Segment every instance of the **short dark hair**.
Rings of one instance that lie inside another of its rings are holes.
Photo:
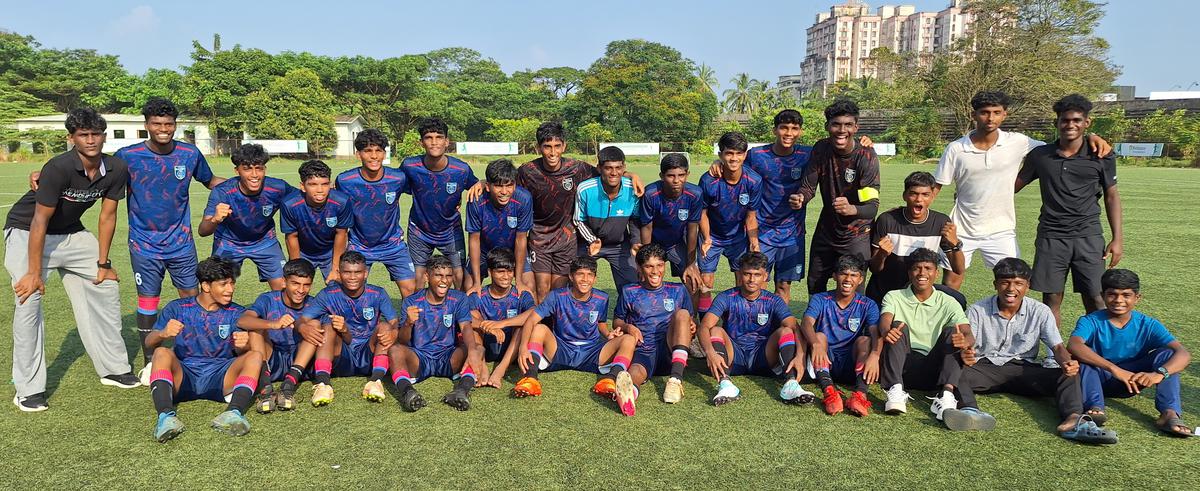
[[[917,248],[906,257],[905,260],[906,269],[910,270],[920,263],[931,263],[936,267],[940,264],[940,256],[935,252],[927,248]]]
[[[1057,101],[1053,106],[1053,111],[1060,116],[1065,112],[1072,111],[1077,111],[1082,112],[1085,116],[1089,115],[1093,107],[1092,102],[1081,94],[1070,94]]]
[[[667,259],[667,251],[663,246],[657,243],[652,242],[648,244],[645,244],[640,248],[635,257],[637,265],[643,265],[652,258],[657,258],[666,261]]]
[[[565,143],[564,130],[561,123],[554,121],[543,122],[537,129],[535,136],[537,145],[539,146],[550,140],[557,139]]]
[[[973,111],[978,111],[986,107],[997,106],[1007,109],[1012,103],[1011,98],[1006,93],[999,91],[980,91],[974,95],[970,102]]]
[[[322,161],[314,159],[304,162],[299,168],[299,173],[301,184],[312,178],[330,178],[332,173],[330,167]]]
[[[447,136],[449,136],[448,126],[441,118],[431,117],[420,121],[418,125],[418,136],[423,138],[427,133],[438,133]]]
[[[592,271],[593,273],[597,272],[598,265],[596,259],[590,256],[579,256],[573,259],[570,264],[570,273],[573,274],[582,269],[586,269]]]
[[[773,121],[773,126],[777,127],[783,124],[795,124],[802,127],[803,125],[804,119],[801,113],[794,109],[784,109],[775,115]]]
[[[65,121],[65,127],[69,134],[73,134],[82,129],[99,131],[104,132],[107,128],[107,122],[94,108],[88,107],[82,107],[70,111]]]
[[[160,97],[151,97],[142,107],[142,114],[146,120],[156,116],[161,116],[169,117],[173,119],[177,119],[179,115],[177,107],[168,99]]]
[[[681,168],[686,171],[689,167],[688,157],[686,154],[679,152],[673,152],[663,155],[660,161],[660,174],[664,174],[672,169]]]
[[[1030,280],[1033,272],[1029,264],[1025,261],[1019,258],[1013,257],[1009,257],[999,260],[993,269],[994,280],[1019,278],[1027,280]]]
[[[309,261],[302,258],[298,258],[296,259],[292,259],[286,262],[283,267],[283,273],[285,277],[294,276],[305,278],[315,278],[315,266]]]
[[[718,141],[718,148],[720,152],[730,149],[741,152],[745,152],[748,148],[748,143],[746,138],[741,132],[731,131],[723,134]]]
[[[485,170],[485,178],[488,184],[501,185],[515,183],[517,172],[516,168],[511,160],[502,158],[489,162]]]
[[[853,255],[842,255],[836,260],[834,272],[839,273],[850,271],[856,271],[865,275],[866,271],[865,262],[857,256]]]
[[[365,257],[362,253],[355,251],[347,251],[342,254],[340,260],[340,264],[344,265],[353,264],[360,264],[365,265],[366,261]]]
[[[448,258],[440,254],[431,256],[426,262],[425,268],[428,273],[438,269],[444,269],[442,268],[453,270],[453,263]]]
[[[204,283],[210,283],[226,279],[236,280],[240,274],[240,269],[237,264],[224,258],[217,256],[211,256],[199,262],[197,266],[196,275],[199,282]]]
[[[607,162],[616,162],[618,161],[624,163],[626,158],[624,152],[619,147],[613,146],[608,146],[601,149],[598,153],[598,163],[600,167]]]
[[[760,252],[748,252],[740,258],[739,270],[754,269],[761,269],[766,270],[770,262],[768,257],[764,254]]]
[[[838,99],[824,109],[824,113],[827,123],[837,117],[847,115],[852,116],[857,123],[860,112],[859,106],[853,101],[849,99]]]
[[[913,187],[925,187],[934,188],[936,184],[936,180],[931,173],[924,171],[917,171],[909,174],[904,181],[904,190],[906,191]]]
[[[1140,279],[1138,275],[1131,270],[1120,268],[1106,270],[1102,275],[1101,280],[1102,291],[1126,289],[1131,289],[1135,292],[1140,292]]]
[[[235,149],[231,156],[231,160],[235,166],[246,165],[265,165],[271,158],[262,145],[255,143],[246,143]]]
[[[389,145],[388,137],[379,130],[374,128],[367,128],[360,132],[354,139],[354,146],[356,151],[361,151],[372,145],[378,146],[381,149],[387,149]]]
[[[516,261],[515,254],[511,249],[503,247],[499,247],[491,250],[486,257],[486,266],[488,270],[499,270],[506,269],[515,271]]]

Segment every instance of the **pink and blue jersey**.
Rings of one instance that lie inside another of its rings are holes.
[[[706,205],[712,244],[719,247],[742,243],[747,240],[745,221],[749,212],[755,210],[760,206],[762,187],[762,178],[751,169],[743,168],[741,179],[732,185],[723,179],[713,177],[706,172],[700,177],[700,186],[703,200]]]
[[[325,204],[319,208],[309,206],[303,193],[298,190],[287,197],[284,206],[280,212],[280,229],[285,234],[296,233],[302,256],[311,261],[328,261],[332,259],[334,238],[337,229],[350,229],[353,224],[353,212],[348,196],[336,189],[331,191]]]
[[[559,341],[578,346],[605,342],[604,338],[599,330],[599,324],[607,321],[608,303],[608,294],[598,290],[592,290],[589,297],[583,301],[574,299],[571,286],[556,289],[550,292],[542,303],[535,307],[535,312],[543,318],[554,317],[554,334]]]
[[[303,306],[299,309],[295,309],[285,304],[281,291],[270,291],[259,295],[255,302],[247,309],[256,313],[259,318],[266,320],[276,320],[287,314],[291,315],[298,324],[302,316]],[[281,329],[270,329],[267,334],[275,350],[282,350],[286,352],[293,352],[297,342],[293,327],[288,327]],[[305,306],[312,298],[307,296]]]
[[[350,297],[339,284],[333,284],[325,288],[309,301],[302,311],[302,317],[309,319],[323,319],[329,315],[342,316],[353,339],[357,342],[365,341],[373,335],[380,320],[391,321],[397,319],[390,297],[383,288],[368,283],[358,297]]]
[[[213,178],[213,173],[201,152],[192,144],[176,141],[171,152],[165,155],[158,154],[150,150],[144,142],[124,147],[116,152],[115,156],[127,162],[129,169],[128,203],[129,243],[131,250],[143,256],[160,259],[195,254],[189,203],[189,187],[191,179],[206,184]]]
[[[409,307],[415,306],[421,309],[417,322],[413,324],[410,345],[414,350],[436,354],[453,350],[456,346],[459,325],[471,323],[472,319],[470,314],[472,303],[465,293],[457,290],[450,290],[442,303],[434,304],[429,301],[428,290],[422,290],[405,298],[401,307],[401,312],[407,312]]]
[[[494,206],[487,193],[468,203],[466,209],[466,233],[480,233],[480,259],[484,259],[491,250],[501,247],[515,249],[517,233],[527,233],[532,229],[533,223],[532,198],[529,192],[520,187],[516,187],[508,203],[502,207]]]
[[[409,191],[408,181],[404,173],[398,169],[383,167],[383,177],[375,181],[368,181],[363,177],[359,169],[350,169],[339,174],[335,181],[336,189],[346,194],[349,198],[353,215],[353,225],[350,230],[349,242],[358,250],[379,247],[403,247],[404,231],[400,224],[401,214],[399,200],[401,195]]]
[[[787,156],[778,156],[772,150],[772,145],[766,145],[749,149],[745,165],[762,177],[761,200],[757,212],[759,227],[758,235],[761,242],[770,246],[783,247],[795,245],[799,235],[803,234],[805,221],[805,209],[793,210],[788,203],[790,195],[798,193],[803,174],[811,153],[811,147],[795,145],[793,153]]]
[[[687,242],[687,226],[691,223],[699,223],[705,207],[700,187],[691,183],[686,183],[680,195],[672,199],[664,194],[661,181],[646,186],[639,208],[639,220],[642,225],[652,224],[652,241],[668,249]]]
[[[739,289],[735,287],[718,294],[708,312],[723,320],[723,326],[731,341],[742,350],[753,350],[764,344],[775,329],[781,327],[783,322],[794,317],[787,305],[780,297],[771,292],[761,291],[758,299],[750,300],[741,295]]]
[[[194,296],[172,300],[160,313],[154,327],[155,330],[163,331],[170,320],[177,320],[185,326],[173,340],[173,351],[178,359],[185,360],[190,358],[207,359],[231,359],[237,357],[232,337],[233,332],[238,331],[237,322],[245,309],[235,303],[222,306],[211,312],[204,309]]]
[[[642,333],[645,345],[652,346],[665,339],[672,316],[679,310],[692,311],[691,299],[685,287],[681,283],[664,282],[658,289],[647,289],[639,283],[625,286],[618,297],[619,301],[614,313],[614,318],[619,319],[638,328]]]
[[[835,292],[823,292],[812,296],[804,313],[804,317],[811,317],[815,320],[814,331],[826,334],[830,351],[847,353],[852,350],[854,341],[860,336],[868,335],[868,328],[878,324],[880,314],[878,305],[871,299],[856,292],[853,299],[845,309],[841,308],[837,302]]]
[[[435,247],[447,246],[455,242],[456,238],[461,238],[462,223],[460,211],[462,193],[479,182],[470,166],[461,160],[447,155],[448,162],[447,167],[437,172],[431,171],[425,167],[422,156],[412,156],[405,159],[399,166],[408,179],[409,192],[414,196],[408,231],[410,236]]]
[[[295,190],[285,181],[271,177],[265,177],[260,192],[252,196],[244,195],[240,187],[240,178],[234,177],[223,182],[212,189],[204,212],[204,216],[214,216],[217,204],[226,203],[231,207],[232,213],[217,225],[213,243],[213,255],[222,255],[226,253],[234,253],[240,255],[245,252],[258,251],[274,245],[278,246],[274,216],[283,205],[285,197]]]
[[[470,294],[470,300],[471,308],[479,312],[484,320],[500,321],[515,317],[534,307],[533,296],[528,292],[520,292],[514,287],[510,287],[508,292],[500,298],[492,296],[488,287],[484,287],[481,292]]]

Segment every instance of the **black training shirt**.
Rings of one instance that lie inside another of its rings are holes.
[[[38,191],[28,191],[13,205],[8,214],[5,228],[14,228],[29,231],[36,203],[56,208],[49,220],[47,234],[54,235],[75,233],[85,229],[80,220],[83,213],[101,199],[121,200],[125,197],[128,178],[127,163],[122,159],[102,154],[102,163],[95,176],[95,180],[90,180],[84,170],[83,163],[75,149],[52,157],[43,167],[38,180]]]
[[[1086,141],[1075,155],[1063,157],[1057,153],[1058,143],[1054,142],[1033,149],[1026,156],[1017,177],[1028,184],[1038,179],[1042,202],[1037,232],[1039,237],[1054,238],[1070,238],[1103,235],[1103,230],[1100,220],[1100,200],[1105,190],[1117,184],[1115,156],[1099,157],[1094,155]]]

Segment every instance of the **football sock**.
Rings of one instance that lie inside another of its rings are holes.
[[[379,381],[386,375],[389,368],[389,359],[387,355],[383,354],[373,356],[373,366],[369,381]]]
[[[781,334],[778,340],[778,347],[781,366],[786,368],[793,360],[796,355],[796,349],[797,347],[794,333],[790,332],[786,332]],[[795,380],[797,373],[796,369],[792,369],[787,372],[787,377]]]
[[[476,376],[473,370],[469,364],[465,364],[461,373],[459,374],[454,386],[454,390],[461,390],[468,391],[472,389],[476,382]]]
[[[407,370],[401,368],[393,372],[392,380],[399,392],[403,393],[412,388],[413,380]]]
[[[530,342],[527,346],[532,355],[533,359],[525,373],[524,376],[527,377],[537,378],[541,361],[543,358],[542,344]]]
[[[855,364],[855,391],[861,392],[865,393],[868,389],[868,385],[864,377],[865,366],[866,365],[860,362]]]
[[[259,388],[263,390],[268,390],[271,386],[271,374],[268,365],[264,362],[260,373],[259,378],[257,383]]]
[[[723,338],[718,336],[710,336],[710,342],[718,355],[725,359],[727,363],[730,361],[725,342]]]
[[[235,381],[235,385],[232,391],[230,401],[226,410],[237,410],[244,415],[250,404],[257,387],[257,382],[254,377],[240,376]]]
[[[672,358],[670,376],[678,379],[682,379],[687,362],[689,353],[687,346],[681,345],[675,345],[672,349]]]
[[[332,361],[327,359],[321,359],[319,358],[314,361],[314,378],[313,376],[314,383],[321,384],[330,384],[330,374],[332,367]]]
[[[153,350],[146,347],[145,342],[146,338],[152,331],[158,317],[157,313],[151,314],[144,314],[139,311],[136,315],[136,324],[139,338],[142,346],[144,363],[149,364],[151,361]]]
[[[156,412],[161,413],[171,413],[175,411],[173,396],[174,389],[172,372],[169,370],[156,370],[151,375],[150,391]]]
[[[829,369],[823,368],[816,370],[816,376],[818,385],[822,390],[829,386],[833,385],[833,381]]]
[[[303,380],[303,368],[298,365],[293,365],[289,367],[287,374],[285,374],[284,379],[281,385],[281,391],[286,394],[293,394],[301,380]]]
[[[609,366],[609,371],[608,376],[616,378],[615,377],[620,373],[627,370],[631,360],[628,357],[617,355]]]

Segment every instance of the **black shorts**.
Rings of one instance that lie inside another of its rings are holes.
[[[565,241],[561,244],[544,249],[536,247],[530,249],[529,259],[531,268],[534,273],[549,273],[562,276],[568,276],[570,272],[570,264],[577,255],[577,249],[574,241]]]
[[[865,234],[856,238],[844,247],[837,247],[829,243],[818,234],[813,239],[809,253],[808,286],[810,295],[828,291],[828,282],[834,275],[838,258],[844,255],[855,255],[865,262],[871,256],[870,236]],[[864,291],[867,282],[864,281],[859,287],[859,292]]]
[[[1071,274],[1074,292],[1098,297],[1101,293],[1101,277],[1105,270],[1104,259],[1105,241],[1102,235],[1093,236],[1069,238],[1046,238],[1039,236],[1035,239],[1035,255],[1032,278],[1030,288],[1043,293],[1064,293],[1066,278],[1069,269]]]

